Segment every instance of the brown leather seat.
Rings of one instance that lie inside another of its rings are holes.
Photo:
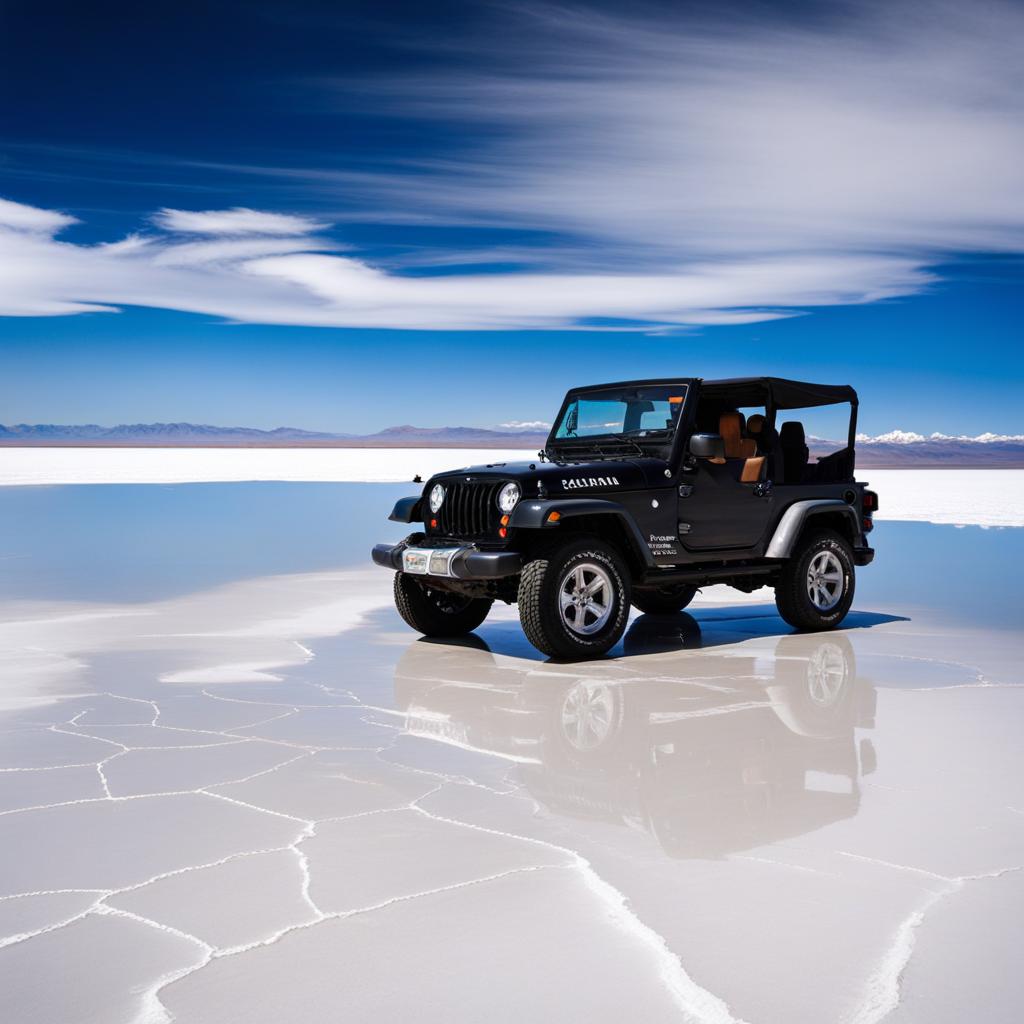
[[[757,452],[756,441],[742,436],[743,428],[743,418],[740,412],[727,412],[722,414],[719,419],[719,432],[725,442],[725,459],[712,460],[720,463],[728,459],[744,459],[756,456]]]
[[[756,483],[760,481],[764,475],[766,460],[766,456],[761,455],[749,458],[745,460],[743,468],[741,472],[740,482],[747,483]]]
[[[743,415],[738,412],[727,412],[720,415],[719,432],[724,440],[725,458],[712,460],[720,464],[724,463],[727,459],[745,459],[739,482],[750,483],[759,481],[764,470],[765,458],[757,455],[757,444],[753,439],[742,436],[744,426]]]
[[[763,441],[766,422],[766,416],[759,414],[755,414],[750,416],[747,422],[746,431],[747,435],[757,443],[759,449],[765,450],[765,445],[761,442]]]
[[[749,416],[746,427],[746,435],[755,442],[758,454],[756,458],[748,459],[741,474],[741,482],[758,482],[764,477],[769,459],[772,455],[774,446],[773,431],[769,428],[766,416],[759,414]]]

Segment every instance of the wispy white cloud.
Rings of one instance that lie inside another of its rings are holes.
[[[539,420],[527,421],[514,421],[498,424],[498,429],[516,431],[541,430],[549,430],[551,427],[551,422]]]
[[[51,235],[76,222],[75,218],[59,212],[41,209],[0,198],[0,230],[7,229],[12,231],[30,233],[41,233],[45,235]]]
[[[1024,8],[996,0],[880,3],[871,0],[822,8],[798,25],[780,15],[764,20],[667,14],[627,16],[559,5],[504,9],[509,20],[483,37],[451,41],[440,66],[428,74],[359,84],[360,111],[444,123],[430,156],[361,170],[248,168],[249,172],[303,180],[351,219],[415,223],[500,225],[543,232],[544,245],[495,246],[492,234],[481,251],[441,252],[430,275],[430,252],[415,251],[416,275],[360,260],[326,235],[327,224],[307,217],[242,208],[194,211],[164,208],[141,233],[106,245],[73,244],[59,234],[75,220],[60,212],[0,202],[0,314],[67,314],[141,304],[251,322],[438,329],[633,327],[660,333],[693,325],[742,324],[774,319],[819,306],[877,301],[918,292],[937,278],[930,268],[956,252],[1024,252]],[[316,84],[337,102],[354,103],[354,82]],[[487,273],[473,262],[509,260],[516,269]]]
[[[582,6],[536,5],[517,9],[500,30],[455,43],[457,73],[432,72],[368,85],[357,100],[405,117],[416,116],[465,127],[448,153],[384,175],[359,173],[338,181],[362,203],[378,203],[380,217],[427,216],[541,228],[604,241],[613,260],[617,251],[650,259],[849,252],[899,253],[926,260],[948,251],[1020,251],[1024,235],[1024,7],[996,0],[971,3],[860,0],[806,11],[799,23],[776,9],[760,20],[731,11],[708,17],[675,5],[656,15],[603,13]],[[348,80],[334,83],[335,103],[348,105],[356,94]]]
[[[60,240],[61,215],[21,206],[0,223],[0,315],[60,315],[138,305],[209,314],[236,321],[323,326],[464,329],[552,328],[604,320],[669,327],[678,325],[745,323],[787,315],[786,308],[872,301],[920,289],[930,278],[915,262],[900,258],[841,255],[759,261],[738,259],[681,264],[659,273],[492,273],[401,276],[333,252],[333,243],[314,234],[237,236],[231,224],[223,236],[208,232],[202,240],[167,232],[132,236],[111,245],[82,245]]]
[[[288,235],[303,235],[323,229],[329,225],[305,217],[260,211],[247,208],[238,207],[226,210],[193,211],[165,208],[155,214],[152,219],[159,227],[170,232],[206,235],[231,236],[258,235],[263,236]]]
[[[157,266],[198,266],[204,264],[240,265],[257,257],[278,256],[299,252],[337,250],[343,247],[325,239],[306,236],[275,236],[265,237],[253,235],[248,237],[207,238],[200,241],[174,241],[171,245],[164,240],[147,239],[153,264]]]

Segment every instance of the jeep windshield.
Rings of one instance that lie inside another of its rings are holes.
[[[628,454],[647,454],[652,446],[660,448],[671,442],[684,404],[686,384],[626,386],[570,394],[548,447],[549,452],[565,454],[585,452],[600,457],[613,457]]]

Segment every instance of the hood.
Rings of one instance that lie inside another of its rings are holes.
[[[595,496],[603,492],[617,492],[667,486],[666,461],[657,458],[635,457],[631,458],[580,461],[560,464],[536,461],[493,463],[471,466],[436,474],[426,483],[425,494],[435,482],[514,481],[519,483],[525,497],[536,497],[541,482],[547,497],[583,495]]]

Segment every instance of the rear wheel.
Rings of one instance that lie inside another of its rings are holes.
[[[683,584],[672,587],[665,587],[654,590],[634,591],[632,595],[632,605],[644,614],[659,615],[668,615],[675,614],[687,607],[697,592],[697,586]]]
[[[490,599],[473,598],[450,591],[430,587],[428,583],[415,578],[405,573],[397,572],[394,579],[394,599],[397,610],[406,623],[419,632],[429,637],[451,637],[463,635],[476,629],[485,619],[493,603]]]
[[[821,631],[834,628],[844,619],[852,603],[855,586],[855,572],[851,547],[844,537],[832,530],[819,530],[808,534],[782,569],[776,588],[776,603],[780,614],[787,623],[802,631]]]
[[[524,567],[519,585],[518,604],[522,627],[529,641],[541,652],[552,657],[573,660],[597,657],[608,651],[620,638],[626,625],[630,602],[628,575],[623,562],[609,545],[595,538],[579,538],[553,548]]]

